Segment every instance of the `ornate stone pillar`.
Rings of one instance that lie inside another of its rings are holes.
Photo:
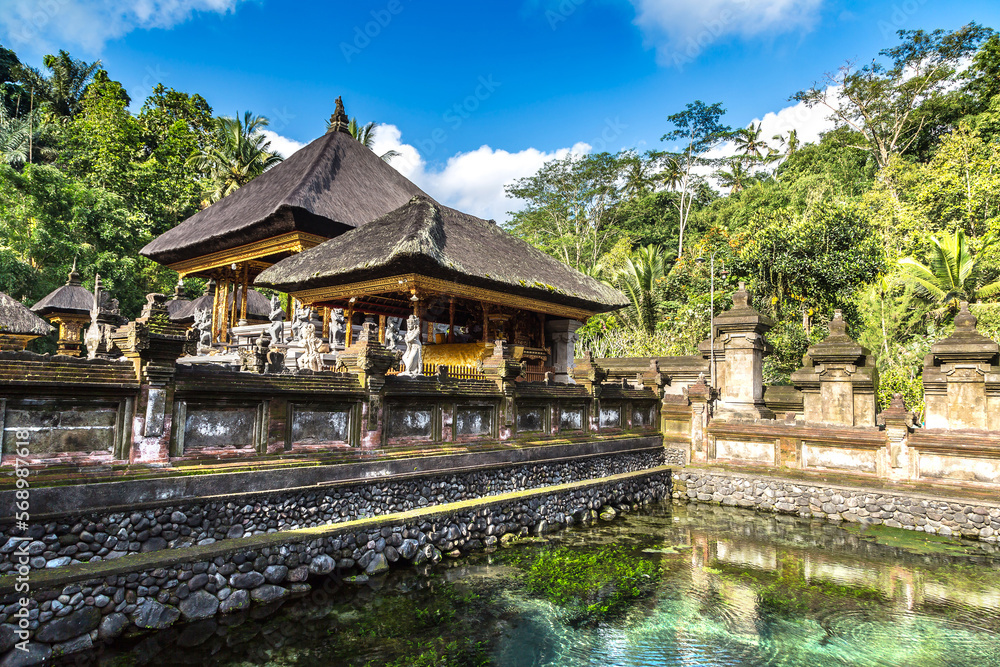
[[[688,461],[693,463],[698,462],[703,462],[707,461],[708,428],[712,390],[705,381],[703,372],[695,383],[688,390],[688,398],[691,409],[691,422],[690,437],[691,445],[688,455]]]
[[[1000,430],[1000,366],[1000,345],[977,332],[976,328],[977,320],[969,311],[967,303],[963,302],[955,321],[956,329],[953,335],[933,345],[925,360],[923,375],[926,411],[925,424],[926,428],[949,429]]]
[[[734,308],[715,317],[715,340],[719,401],[715,411],[717,417],[727,419],[774,419],[774,414],[764,404],[762,365],[763,357],[771,351],[763,336],[773,325],[773,321],[749,306],[750,296],[742,281],[733,296]],[[703,356],[711,354],[711,341],[703,341],[699,346]]]
[[[836,310],[830,325],[830,335],[822,342],[809,348],[803,359],[804,367],[792,374],[791,379],[793,386],[803,393],[803,419],[808,422],[838,424],[852,426],[876,426],[876,405],[875,396],[878,384],[878,377],[874,358],[869,351],[850,338],[846,332],[846,326],[840,310]]]
[[[907,480],[915,477],[908,447],[908,437],[914,425],[913,414],[907,411],[901,394],[895,393],[889,407],[879,415],[879,419],[885,423],[886,448],[885,461],[885,475],[892,480]]]
[[[573,383],[574,355],[575,342],[577,341],[576,331],[583,324],[577,320],[552,320],[545,325],[551,344],[550,365],[554,367],[555,381],[559,383]]]

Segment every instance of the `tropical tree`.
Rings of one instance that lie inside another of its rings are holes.
[[[720,186],[730,188],[731,195],[741,191],[745,187],[750,175],[744,164],[744,160],[736,156],[728,161],[729,170],[719,170],[714,174],[718,180]]]
[[[830,117],[839,127],[847,126],[860,134],[864,140],[856,146],[872,154],[880,169],[888,168],[891,159],[913,145],[927,119],[916,111],[923,105],[938,99],[954,87],[954,77],[961,64],[975,52],[980,43],[991,35],[992,31],[973,22],[953,32],[938,30],[928,33],[921,30],[897,32],[902,42],[898,46],[880,51],[884,61],[876,60],[858,69],[848,62],[835,73],[827,74],[823,82],[793,95],[790,99],[803,102],[811,108],[819,104],[827,107],[832,112]]]
[[[795,154],[800,146],[800,142],[796,129],[792,129],[785,135],[779,134],[773,135],[772,140],[777,141],[781,149],[779,152],[779,157],[789,157]]]
[[[643,196],[651,192],[656,176],[652,173],[653,163],[645,159],[634,151],[625,151],[618,157],[622,168],[622,188],[627,200],[635,199]]]
[[[762,137],[762,133],[761,122],[755,126],[752,122],[748,127],[737,130],[733,137],[734,143],[738,152],[741,153],[745,160],[751,163],[761,162],[771,152],[771,148]]]
[[[627,296],[632,303],[619,314],[628,326],[651,335],[656,329],[658,311],[656,293],[657,285],[665,276],[663,248],[653,245],[649,245],[635,250],[631,256],[625,260],[615,283]]]
[[[64,50],[60,50],[58,55],[46,55],[43,59],[44,66],[50,71],[46,75],[39,70],[22,64],[18,69],[17,77],[23,88],[31,92],[36,98],[36,106],[41,106],[45,112],[57,117],[72,117],[81,111],[85,92],[101,65],[100,61],[89,63],[74,58]]]
[[[684,234],[697,192],[703,181],[695,172],[696,168],[714,162],[705,155],[708,151],[732,136],[731,127],[722,124],[720,120],[725,111],[720,102],[708,106],[699,100],[687,104],[685,110],[671,115],[666,119],[676,128],[661,137],[661,141],[681,141],[681,151],[659,155],[667,160],[667,167],[671,170],[670,161],[675,163],[680,177],[676,189],[680,195],[676,204],[679,215],[678,258],[683,255]]]
[[[189,158],[188,163],[204,173],[208,180],[208,200],[214,202],[230,194],[282,161],[282,157],[270,148],[270,142],[262,132],[269,122],[265,116],[255,116],[247,110],[242,117],[220,117],[215,119],[210,146]]]
[[[955,306],[960,301],[971,301],[988,298],[1000,294],[1000,280],[981,286],[976,286],[981,278],[977,263],[977,258],[970,249],[963,230],[957,229],[953,235],[941,234],[930,237],[931,250],[927,266],[911,257],[899,259],[903,282],[913,285],[917,294],[930,301],[947,306]],[[986,251],[997,242],[995,236],[985,240],[979,252]]]
[[[0,163],[18,166],[25,163],[29,160],[31,140],[32,124],[38,125],[38,114],[36,113],[18,118],[10,115],[4,105],[0,103]]]

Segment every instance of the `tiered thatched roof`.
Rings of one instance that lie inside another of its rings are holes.
[[[422,191],[345,131],[332,131],[303,147],[281,163],[228,196],[199,212],[147,244],[140,252],[155,261],[167,265],[298,231],[329,238],[366,223],[402,205]]]
[[[190,324],[194,322],[194,315],[196,311],[203,309],[212,309],[214,304],[215,292],[214,282],[210,281],[203,295],[192,301],[179,299],[175,301],[168,301],[167,305],[170,318],[174,322],[182,324]],[[267,321],[270,313],[270,303],[269,299],[256,290],[250,289],[247,295],[247,311],[248,319]],[[235,308],[238,314],[240,310],[242,288],[238,286],[235,292],[229,292],[228,301],[230,309]],[[178,304],[171,308],[174,303]]]
[[[75,261],[66,284],[54,290],[31,307],[32,311],[41,316],[45,316],[58,314],[89,315],[93,307],[94,301],[93,294],[82,286],[80,276],[76,269]]]
[[[594,312],[606,312],[628,305],[628,300],[619,291],[581,273],[506,232],[493,223],[439,204],[426,196],[415,196],[406,204],[372,222],[282,261],[264,271],[254,282],[285,292],[348,284],[392,275],[414,273],[553,303],[560,303]]]

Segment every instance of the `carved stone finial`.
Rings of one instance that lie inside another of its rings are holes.
[[[740,280],[738,290],[733,295],[733,299],[734,309],[744,309],[749,308],[750,295],[745,286],[744,282]]]
[[[894,393],[890,403],[890,408],[896,409],[905,410],[905,405],[902,393]]]
[[[339,131],[349,134],[349,119],[345,111],[342,99],[339,95],[336,101],[335,111],[331,116],[329,122],[329,132],[335,132]]]
[[[834,316],[830,323],[829,327],[831,336],[847,336],[847,325],[843,318],[842,310],[837,308],[834,312]]]
[[[178,300],[187,299],[188,295],[183,282],[183,278],[179,278],[175,287],[173,295],[171,300]]]
[[[80,275],[77,271],[77,260],[75,256],[74,259],[73,264],[69,274],[68,275],[67,286],[79,286],[82,284]]]
[[[964,301],[960,303],[960,311],[955,318],[955,324],[958,329],[969,331],[975,330],[978,320],[970,311],[968,302]]]

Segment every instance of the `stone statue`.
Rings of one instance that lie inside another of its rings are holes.
[[[306,321],[301,326],[299,330],[300,339],[306,351],[297,359],[298,368],[302,370],[306,369],[314,371],[319,371],[323,370],[323,361],[321,349],[323,342],[316,334],[316,327],[312,322]]]
[[[111,339],[111,335],[116,327],[125,323],[125,319],[120,316],[118,300],[111,297],[109,293],[103,290],[100,276],[95,275],[94,301],[91,311],[91,323],[85,338],[89,359],[93,359],[99,356],[106,358],[114,356],[114,344]]]
[[[207,308],[203,308],[195,311],[194,316],[194,324],[193,328],[198,332],[198,354],[207,354],[212,346],[212,316],[211,311]]]
[[[271,323],[267,329],[270,339],[272,345],[282,342],[283,338],[283,322],[285,318],[285,314],[280,305],[280,298],[275,294],[271,299],[271,311],[269,314],[269,319]]]
[[[335,350],[339,343],[346,340],[345,331],[345,318],[343,309],[337,308],[332,310],[332,315],[330,323],[329,338],[329,345],[331,350]]]
[[[387,318],[384,344],[387,349],[392,350],[396,349],[400,341],[401,336],[396,321],[391,318]]]
[[[414,315],[410,315],[407,321],[407,331],[404,338],[406,349],[402,358],[404,369],[399,375],[413,377],[421,375],[422,367],[422,350],[420,326],[420,319]]]
[[[295,340],[304,340],[309,337],[303,335],[303,328],[305,324],[310,323],[313,318],[313,309],[309,306],[300,305],[297,307],[293,307],[293,318],[291,326],[291,337],[288,342]],[[315,334],[315,326],[314,328],[313,335]]]

